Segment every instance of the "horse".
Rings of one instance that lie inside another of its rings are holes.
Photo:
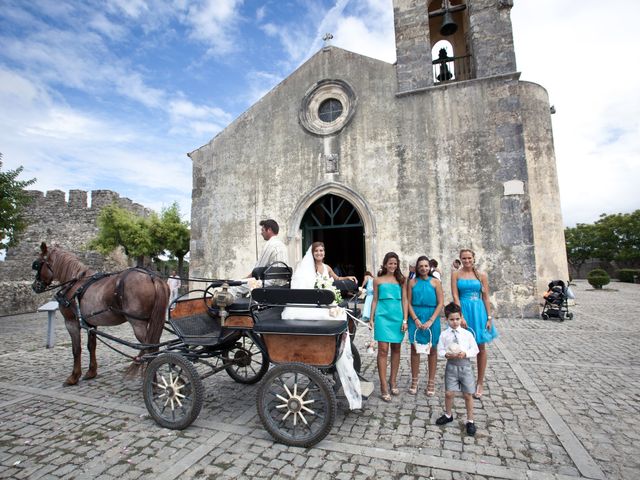
[[[56,295],[67,329],[71,337],[73,357],[73,369],[71,375],[64,381],[65,386],[77,384],[81,375],[81,320],[91,327],[114,326],[129,322],[138,341],[144,345],[158,344],[164,326],[170,293],[167,283],[150,271],[140,268],[131,268],[115,273],[97,273],[85,265],[74,255],[64,250],[57,245],[50,248],[43,242],[37,259],[33,262],[32,267],[36,272],[36,278],[31,287],[37,294],[46,291],[54,280],[60,282],[60,289]],[[96,331],[89,329],[87,345],[90,355],[89,368],[83,378],[87,380],[97,377],[96,342]],[[141,355],[157,350],[152,347],[142,349],[127,372],[132,374],[139,370]]]

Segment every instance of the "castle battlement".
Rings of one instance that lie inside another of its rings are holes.
[[[78,214],[93,213],[98,212],[103,208],[114,203],[121,207],[134,212],[139,215],[148,215],[151,211],[140,204],[134,202],[128,198],[122,197],[116,192],[109,190],[92,190],[90,198],[92,202],[88,203],[88,191],[76,189],[69,190],[67,202],[67,195],[64,191],[55,189],[45,192],[34,190],[27,190],[28,195],[33,199],[32,203],[28,209],[27,215],[36,215],[35,210],[39,210],[43,209],[49,211],[48,213],[55,214],[62,213],[60,209],[67,214],[77,213]]]

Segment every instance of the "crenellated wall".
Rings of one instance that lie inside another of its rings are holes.
[[[94,269],[104,271],[111,271],[126,268],[127,260],[123,253],[116,252],[106,257],[95,251],[87,251],[86,244],[98,234],[97,219],[100,212],[105,206],[115,203],[121,207],[140,215],[148,214],[150,210],[110,190],[93,190],[90,194],[90,203],[87,190],[69,190],[68,197],[63,190],[51,190],[46,192],[29,190],[32,201],[25,211],[25,218],[29,224],[16,247],[8,249],[4,263],[0,261],[0,315],[12,314],[33,311],[52,297],[52,291],[37,295],[30,288],[35,273],[31,270],[31,265],[43,241],[50,245],[57,244],[78,256],[82,262]]]

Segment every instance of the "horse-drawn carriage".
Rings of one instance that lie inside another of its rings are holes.
[[[185,429],[198,417],[204,398],[203,379],[223,370],[236,382],[247,384],[261,382],[257,394],[258,414],[266,430],[280,443],[308,448],[321,440],[332,430],[337,408],[336,394],[342,385],[335,365],[345,348],[352,348],[355,371],[360,371],[359,356],[351,340],[356,328],[352,317],[348,320],[287,320],[282,318],[282,310],[288,306],[323,309],[330,308],[335,299],[333,291],[319,289],[305,290],[271,287],[253,289],[249,298],[239,300],[228,290],[242,282],[215,280],[204,290],[192,291],[174,301],[169,307],[168,325],[164,328],[176,337],[161,343],[158,338],[150,340],[136,334],[140,343],[130,343],[97,330],[95,321],[86,321],[83,316],[82,295],[66,294],[67,310],[75,315],[80,325],[88,331],[90,351],[93,337],[92,363],[95,359],[95,337],[99,335],[142,352],[135,360],[146,365],[143,381],[143,397],[151,417],[164,428]],[[56,278],[63,284],[74,280],[56,276],[55,263],[49,263],[46,256],[34,264],[41,290]],[[253,271],[265,284],[274,279],[290,281],[291,269],[283,264]],[[196,365],[208,366],[205,373],[199,371]],[[118,312],[125,317],[129,314],[119,307]],[[91,364],[89,370],[95,376],[95,368]],[[45,274],[45,264],[51,275]]]

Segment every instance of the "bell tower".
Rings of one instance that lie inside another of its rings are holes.
[[[397,59],[396,66],[398,93],[407,92],[443,83],[488,77],[515,72],[516,66],[510,12],[514,0],[393,0]]]

